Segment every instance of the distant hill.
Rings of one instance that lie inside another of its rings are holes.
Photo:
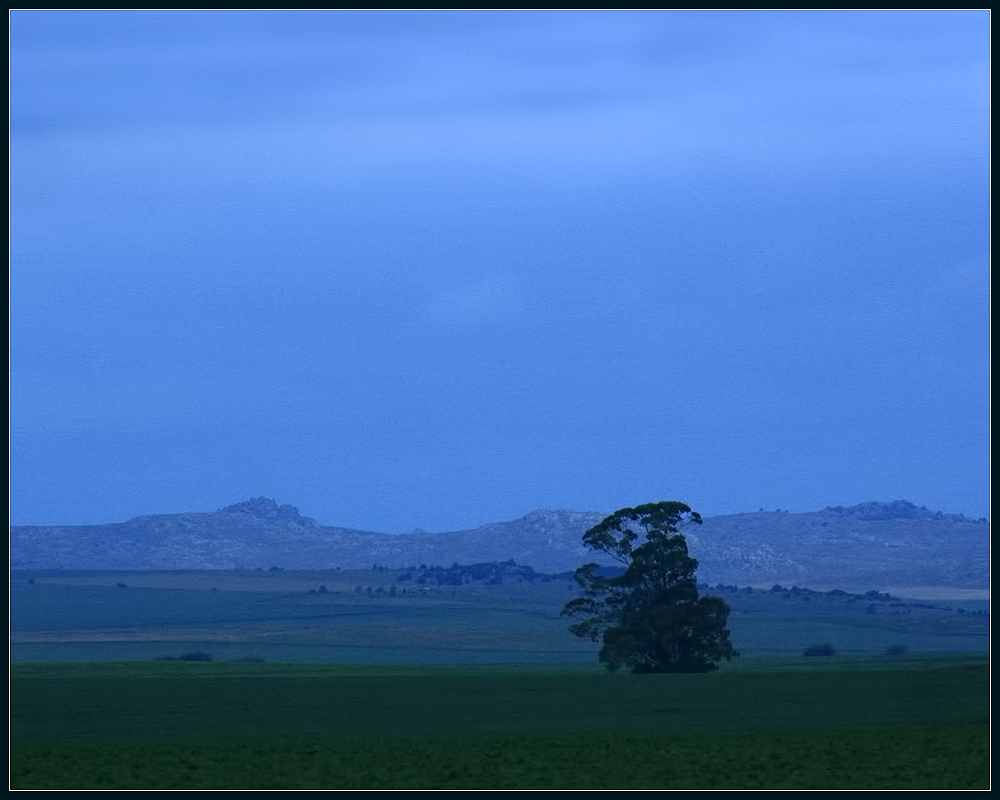
[[[890,503],[870,502],[851,507],[830,507],[814,513],[760,512],[706,518],[705,524],[688,532],[690,551],[700,560],[699,579],[711,583],[743,583],[762,586],[772,582],[821,589],[838,588],[860,590],[911,587],[989,588],[990,525],[986,519],[972,520],[963,516],[933,512],[903,500]]]
[[[566,572],[595,557],[581,545],[582,532],[602,519],[604,513],[561,510],[536,510],[517,520],[488,524],[475,529],[438,533],[417,531],[396,535],[323,526],[294,508],[265,498],[254,498],[213,512],[142,516],[126,522],[95,526],[17,527],[10,528],[11,568],[157,570],[184,569],[308,569],[390,567],[514,560],[544,572]],[[968,589],[989,589],[989,522],[931,511],[903,500],[890,503],[874,502],[807,513],[757,512],[706,518],[704,524],[686,530],[691,552],[700,562],[698,577],[703,582],[763,586],[775,584],[856,590],[935,586]]]

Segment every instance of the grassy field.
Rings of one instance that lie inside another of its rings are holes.
[[[444,667],[195,662],[13,664],[11,684],[13,788],[548,788],[987,788],[989,779],[989,663],[985,658],[937,656],[894,660],[883,658],[748,661],[709,675],[611,675],[592,665],[560,667]]]
[[[596,645],[571,636],[559,611],[576,589],[568,580],[513,568],[504,574],[466,575],[459,569],[101,573],[17,572],[11,576],[11,785],[20,788],[984,788],[989,780],[988,603],[914,602],[885,595],[715,587],[733,608],[729,627],[742,656],[711,675],[610,675],[596,666]],[[833,658],[804,658],[803,647],[832,643]],[[211,653],[212,662],[166,660],[192,651]],[[882,655],[894,643],[910,648],[904,656]]]
[[[566,577],[505,575],[501,583],[478,578],[453,584],[437,582],[449,574],[419,570],[366,570],[101,573],[15,572],[11,580],[11,658],[15,661],[82,660],[145,660],[202,649],[223,660],[254,656],[277,661],[428,663],[593,663],[596,647],[567,633],[568,621],[558,613],[576,589]],[[799,653],[810,644],[828,642],[839,652],[880,653],[892,644],[903,644],[913,651],[989,651],[989,619],[986,602],[912,602],[880,595],[873,597],[801,590],[767,591],[717,587],[732,609],[730,620],[733,641],[744,654]]]

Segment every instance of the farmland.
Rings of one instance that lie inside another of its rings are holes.
[[[542,576],[514,564],[396,570],[121,572],[14,572],[11,585],[12,783],[17,788],[294,788],[547,788],[869,788],[984,787],[989,779],[989,604],[971,599],[932,602],[785,587],[713,587],[733,608],[730,625],[741,656],[710,675],[611,675],[596,665],[596,644],[571,636],[558,610],[575,589],[567,576]],[[805,647],[827,642],[834,655],[804,658]]]
[[[557,787],[584,788],[983,788],[989,781],[989,701],[987,660],[941,656],[899,660],[773,661],[707,675],[612,675],[592,666],[504,667],[444,667],[243,663],[150,662],[15,664],[12,681],[12,781],[14,787],[171,788]]]
[[[146,660],[201,649],[225,661],[246,656],[281,661],[453,664],[593,663],[597,646],[567,634],[567,620],[558,612],[576,589],[569,576],[538,575],[521,566],[487,565],[444,570],[208,571],[172,572],[14,572],[11,584],[11,656],[14,661],[87,660]],[[734,642],[745,656],[796,655],[815,642],[830,642],[840,653],[875,654],[899,643],[916,652],[988,651],[989,644],[988,602],[980,600],[915,601],[874,594],[869,596],[791,588],[778,591],[730,587],[714,588],[733,607],[730,623]]]

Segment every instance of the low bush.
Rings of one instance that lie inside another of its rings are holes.
[[[189,661],[212,661],[212,656],[208,653],[199,651],[197,652],[192,652],[183,654],[180,656],[180,660]]]

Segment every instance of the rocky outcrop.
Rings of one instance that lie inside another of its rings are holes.
[[[271,520],[309,527],[320,527],[314,519],[301,516],[299,509],[291,505],[279,505],[272,499],[261,497],[257,497],[225,507],[216,513],[221,514],[243,515],[259,520]]]
[[[11,528],[11,568],[156,570],[179,569],[307,569],[426,566],[513,560],[542,572],[564,572],[589,561],[614,563],[583,548],[582,533],[602,519],[604,513],[540,509],[513,521],[492,523],[473,529],[440,533],[418,531],[397,535],[322,526],[290,506],[265,498],[255,498],[209,513],[143,516],[121,523],[96,526]],[[705,518],[703,525],[685,529],[691,553],[699,562],[698,577],[702,582],[758,586],[797,585],[819,589],[884,590],[889,587],[944,586],[979,590],[989,588],[989,522],[926,510],[906,501],[829,508],[813,513],[759,512]]]

